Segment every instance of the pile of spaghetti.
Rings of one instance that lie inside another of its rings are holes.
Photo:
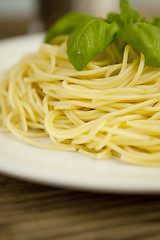
[[[126,45],[123,53],[120,53],[117,45],[113,44],[100,56],[89,63],[83,71],[76,71],[71,64],[68,59],[66,51],[66,42],[59,45],[42,44],[38,53],[26,56],[15,66],[9,71],[4,74],[0,84],[0,112],[1,130],[10,132],[22,140],[39,147],[51,149],[55,149],[67,151],[78,151],[90,157],[101,159],[106,159],[112,156],[117,156],[123,161],[134,164],[145,165],[160,165],[160,69],[145,66],[143,53],[139,56],[130,45]],[[53,141],[49,144],[35,138],[44,138],[48,137]]]

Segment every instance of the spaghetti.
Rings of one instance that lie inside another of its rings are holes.
[[[37,54],[28,55],[23,57],[20,62],[9,71],[4,74],[0,84],[0,112],[1,130],[11,132],[20,139],[38,147],[68,151],[77,151],[90,157],[101,159],[106,159],[112,156],[117,156],[123,161],[133,164],[151,166],[160,164],[160,69],[145,67],[145,60],[143,54],[139,56],[130,45],[125,46],[123,54],[119,51],[118,45],[115,43],[108,47],[104,53],[96,59],[89,63],[83,71],[76,71],[71,64],[68,59],[66,51],[66,41],[59,46],[57,45],[42,44]],[[47,138],[48,136],[52,142],[50,143],[41,141],[41,138]],[[40,141],[35,139],[40,137]]]

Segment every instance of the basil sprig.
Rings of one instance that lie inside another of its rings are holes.
[[[160,27],[160,18],[156,17],[154,17],[150,19],[149,20],[148,22],[153,25],[159,27]]]
[[[119,37],[121,38],[133,46],[138,49],[144,54],[145,58],[145,62],[147,66],[154,67],[160,67],[160,28],[154,26],[147,23],[142,23],[138,22],[133,24],[132,23],[125,26],[119,33]]]
[[[108,24],[108,23],[100,19],[93,19],[87,21],[87,24],[83,24],[72,33],[68,40],[67,47],[67,51],[70,61],[75,68],[75,69],[80,71],[83,70],[88,63],[89,62],[100,53],[104,51],[108,45],[110,45],[113,41],[117,32],[117,25],[113,23],[112,24]]]
[[[105,20],[109,23],[113,23],[114,22],[118,25],[116,26],[123,27],[124,25],[124,24],[122,20],[121,21],[121,17],[120,14],[112,12],[110,12],[107,16],[107,20]]]
[[[74,29],[79,25],[84,24],[89,20],[95,18],[94,16],[88,15],[82,13],[76,12],[71,12],[67,14],[66,14],[61,18],[53,24],[46,34],[44,42],[46,43],[50,43],[54,38],[60,35],[67,35],[71,34]]]
[[[69,35],[67,46],[67,53],[70,61],[76,70],[82,71],[90,61],[99,54],[105,50],[107,46],[108,46],[119,38],[136,48],[145,55],[145,61],[146,65],[153,67],[160,67],[160,18],[152,18],[147,22],[143,16],[139,13],[131,6],[127,0],[120,0],[120,14],[114,13],[109,13],[106,19],[102,19],[92,16],[84,14],[78,13],[71,13],[67,14],[59,20],[51,27],[47,33],[45,38],[45,42],[51,44],[54,38],[60,35]]]
[[[145,21],[145,18],[139,13],[131,6],[130,5],[127,0],[120,0],[120,6],[121,12],[120,16],[122,21],[123,21],[124,24],[127,24],[136,22],[140,22]]]

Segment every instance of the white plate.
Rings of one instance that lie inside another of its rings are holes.
[[[72,153],[57,151],[40,149],[29,145],[20,141],[10,134],[0,133],[0,171],[4,173],[25,179],[50,185],[54,185],[71,187],[77,189],[90,190],[108,192],[142,193],[160,193],[160,168],[139,167],[125,164],[113,159],[104,161],[90,159],[77,153]],[[6,40],[0,41],[0,72],[1,72],[8,68],[18,61],[23,54],[32,52],[38,49],[42,40],[42,35],[32,35]]]

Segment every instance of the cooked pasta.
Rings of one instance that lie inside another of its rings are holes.
[[[76,71],[71,64],[68,59],[66,51],[66,41],[60,45],[56,45],[42,44],[38,52],[30,55],[24,56],[17,65],[3,75],[0,85],[0,112],[1,130],[10,132],[22,140],[38,147],[68,151],[77,151],[90,157],[98,159],[107,159],[117,155],[120,161],[124,161],[128,163],[140,165],[151,166],[160,164],[160,69],[147,67],[142,53],[140,57],[130,45],[125,46],[123,53],[120,53],[117,43],[112,44],[102,55],[91,61],[83,71]]]

